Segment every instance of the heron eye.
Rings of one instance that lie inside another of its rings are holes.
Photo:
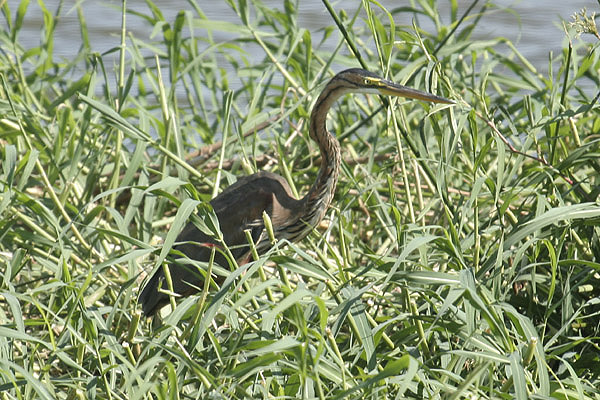
[[[371,83],[370,79],[366,78],[364,78],[364,82],[363,80],[364,85],[371,85]]]

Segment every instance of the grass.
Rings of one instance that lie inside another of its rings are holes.
[[[54,56],[55,29],[65,8],[51,9],[40,0],[45,19],[38,47],[23,48],[17,40],[30,5],[24,0],[16,10],[2,2],[4,20],[0,38],[0,393],[1,399],[110,399],[303,398],[338,399],[421,398],[436,399],[600,399],[600,230],[599,183],[598,42],[577,40],[577,29],[594,33],[593,19],[581,12],[570,26],[571,45],[549,59],[547,75],[537,70],[505,38],[477,41],[470,34],[493,3],[475,1],[465,10],[452,3],[450,17],[442,22],[434,0],[412,1],[409,6],[390,10],[365,1],[357,10],[323,1],[333,24],[313,34],[298,24],[293,2],[284,2],[284,11],[257,2],[228,1],[240,21],[228,23],[206,19],[200,3],[193,2],[173,20],[164,20],[159,4],[148,1],[146,10],[124,12],[121,39],[104,55],[91,48],[81,3],[75,5],[81,32],[78,57],[69,61]],[[305,132],[310,108],[324,81],[342,68],[361,65],[399,82],[457,100],[455,108],[354,95],[339,101],[328,127],[342,140],[344,159],[337,195],[324,223],[299,244],[278,243],[271,252],[231,273],[223,285],[181,301],[159,321],[142,319],[136,299],[144,275],[161,265],[181,226],[196,208],[203,223],[211,224],[211,211],[202,205],[237,177],[264,169],[284,175],[297,193],[305,193],[317,173],[318,151]],[[155,34],[152,40],[136,37],[126,30],[132,18],[141,18]],[[393,24],[401,13],[429,21],[432,30]]]

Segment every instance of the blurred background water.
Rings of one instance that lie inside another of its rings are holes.
[[[569,22],[573,14],[586,7],[589,14],[600,9],[598,0],[524,0],[520,1],[497,1],[498,8],[489,8],[474,33],[474,39],[491,39],[501,36],[513,42],[521,53],[541,72],[547,71],[549,53],[558,54],[567,42],[562,21]],[[87,1],[81,2],[93,50],[102,53],[118,45],[121,20],[121,1]],[[79,51],[80,35],[78,16],[73,2],[62,2],[61,18],[56,30],[55,54],[60,57],[71,58]],[[315,34],[334,23],[320,0],[299,0],[298,21],[299,27],[305,28]],[[43,14],[37,2],[30,2],[24,26],[18,40],[26,48],[38,45],[42,36]],[[216,1],[209,2],[197,1],[209,19],[239,23],[239,19],[226,2]],[[150,40],[154,29],[140,17],[129,14],[126,28],[143,41]],[[180,10],[192,9],[186,0],[155,2],[168,21],[172,21]],[[350,14],[360,6],[360,0],[347,0],[332,4],[336,10],[345,9]],[[127,7],[145,14],[150,13],[144,0],[128,0]],[[449,21],[450,9],[449,2],[439,1],[440,14],[444,23]],[[399,16],[396,24],[411,27],[413,15],[406,13]],[[409,1],[381,1],[388,10],[400,6],[408,6]],[[55,0],[45,0],[46,6],[53,15],[61,3]],[[472,1],[458,0],[458,16],[463,14]],[[283,8],[281,0],[265,0],[264,4],[274,8]],[[19,0],[7,0],[14,19]],[[417,25],[427,29],[427,20],[416,20]],[[592,36],[581,40],[595,40]],[[483,1],[473,10],[479,10]]]

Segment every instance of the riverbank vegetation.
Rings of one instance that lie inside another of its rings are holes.
[[[38,2],[45,16],[39,46],[22,47],[20,33],[32,5],[26,0],[13,8],[3,1],[0,61],[0,393],[1,399],[205,399],[209,398],[430,399],[600,399],[600,207],[597,203],[600,185],[598,93],[600,62],[591,9],[565,21],[567,44],[561,53],[549,55],[548,72],[541,73],[505,38],[474,39],[471,33],[488,12],[499,12],[493,2],[451,3],[445,15],[439,15],[436,0],[413,1],[410,6],[384,8],[376,3],[318,3],[332,24],[314,32],[299,24],[295,3],[286,0],[280,8],[257,1],[228,1],[236,22],[216,21],[205,16],[202,3],[191,0],[175,18],[165,18],[157,1],[123,13],[122,31],[109,51],[99,54],[89,40],[84,3],[57,6]],[[323,85],[334,73],[349,67],[363,67],[398,82],[456,100],[455,107],[351,95],[340,101],[330,115],[329,128],[341,141],[344,160],[334,203],[320,226],[299,244],[277,243],[271,252],[235,270],[221,287],[212,286],[164,311],[161,321],[142,318],[136,299],[145,275],[162,264],[177,234],[194,210],[210,226],[211,212],[204,204],[239,176],[267,169],[285,177],[298,195],[306,192],[316,177],[320,156],[306,129],[311,106]],[[54,54],[56,29],[66,14],[77,17],[80,38],[77,56],[68,60]],[[127,30],[132,19],[144,20],[145,35]]]

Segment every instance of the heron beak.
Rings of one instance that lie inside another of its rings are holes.
[[[381,80],[380,83],[379,92],[384,95],[395,96],[431,102],[436,103],[451,104],[455,104],[455,102],[451,100],[425,92],[414,89],[401,85],[396,84],[390,81],[385,80]]]

